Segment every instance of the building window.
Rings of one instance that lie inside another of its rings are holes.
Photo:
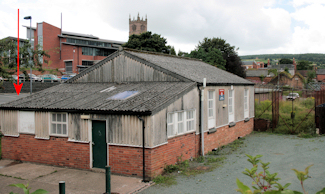
[[[19,111],[19,117],[18,121],[19,127],[19,132],[22,133],[27,133],[34,134],[35,132],[35,112],[29,111]]]
[[[228,115],[229,123],[234,121],[234,90],[229,90],[228,97]]]
[[[145,26],[143,25],[141,25],[141,31],[144,31],[145,30]]]
[[[186,121],[187,131],[191,131],[194,130],[194,110],[189,110],[191,111],[187,111],[186,116]]]
[[[132,28],[133,31],[136,31],[136,25],[133,25]]]
[[[67,61],[69,62],[65,62],[65,72],[68,73],[73,73],[72,61]]]
[[[51,124],[51,135],[67,135],[67,123],[68,125],[67,118],[67,114],[65,113],[52,113]]]
[[[174,131],[175,131],[174,128],[174,123],[173,121],[174,113],[169,113],[167,116],[167,136],[170,137],[174,135],[175,134]]]
[[[92,66],[94,63],[94,61],[82,61],[82,66]]]
[[[182,134],[186,132],[194,131],[195,129],[195,110],[186,110],[188,111],[183,110],[185,111],[180,111],[172,113],[168,113],[167,116],[167,137],[173,137],[173,136]]]
[[[249,97],[248,90],[249,89],[245,89],[244,94],[244,118],[248,118],[249,116],[249,103],[248,98],[249,100],[248,95]]]
[[[214,91],[208,91],[208,127],[209,129],[215,127],[215,98]]]

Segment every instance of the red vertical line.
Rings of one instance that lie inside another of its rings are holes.
[[[17,59],[17,84],[19,84],[19,8],[18,10],[18,37],[17,48],[18,52]]]

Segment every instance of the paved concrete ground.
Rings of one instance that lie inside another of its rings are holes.
[[[29,96],[29,93],[20,93],[19,96],[15,93],[0,93],[0,104],[6,103],[14,100],[28,96]]]
[[[300,184],[292,168],[294,168],[300,171],[304,171],[307,166],[314,164],[309,170],[309,178],[304,183],[304,187],[309,194],[313,194],[325,187],[325,136],[307,139],[299,138],[294,135],[274,135],[265,133],[249,134],[244,141],[244,146],[236,151],[229,155],[225,155],[226,159],[223,165],[210,172],[193,176],[180,175],[176,177],[177,184],[170,186],[155,185],[148,188],[140,193],[147,194],[165,193],[208,194],[212,193],[219,194],[236,194],[237,185],[236,184],[236,178],[238,178],[245,184],[251,187],[252,180],[248,177],[242,174],[245,168],[251,169],[252,165],[248,162],[245,153],[255,156],[259,154],[264,156],[260,159],[264,162],[271,162],[269,172],[273,173],[277,172],[280,179],[280,184],[293,183],[287,188],[303,192]]]
[[[7,185],[21,183],[26,184],[29,182],[32,192],[38,189],[45,189],[51,194],[55,194],[59,193],[59,181],[65,181],[66,193],[69,194],[97,194],[105,192],[105,173],[59,167],[28,163],[13,163],[13,160],[2,159],[0,162],[0,193],[9,193],[12,191],[18,193],[22,193],[22,189],[8,186]],[[142,183],[140,178],[128,177],[113,175],[111,177],[112,193],[134,193],[150,185],[148,183]]]

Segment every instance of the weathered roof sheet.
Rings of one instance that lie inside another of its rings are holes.
[[[268,70],[266,69],[262,69],[258,70],[247,70],[246,73],[246,77],[258,77],[262,75],[267,76],[268,76]],[[272,76],[273,78],[274,75],[271,71],[269,75],[270,76]]]
[[[321,74],[325,74],[325,69],[317,69],[316,73],[317,75]]]
[[[187,93],[195,87],[197,83],[191,82],[136,82],[132,83],[78,83],[62,84],[46,89],[24,98],[0,105],[0,109],[24,109],[63,111],[70,111],[81,110],[84,112],[90,111],[112,113],[119,113],[117,112],[128,114],[137,113],[150,114],[159,111],[170,104],[176,99]],[[138,91],[139,93],[124,100],[112,100],[107,98],[124,91]],[[116,88],[108,92],[100,92],[102,91],[113,86]]]
[[[252,65],[257,62],[254,61],[242,61],[242,64],[245,65]]]
[[[200,60],[187,58],[168,55],[158,54],[146,52],[138,51],[140,52],[133,51],[129,51],[125,50],[124,52],[130,57],[137,58],[144,60],[148,62],[156,65],[162,68],[198,83],[202,83],[204,78],[206,78],[208,84],[225,85],[229,84],[250,85],[255,84],[243,78],[236,75],[220,69],[215,67]]]
[[[271,65],[267,68],[272,69],[285,70],[286,67],[290,70],[294,69],[294,65],[292,64],[280,64],[276,65]]]

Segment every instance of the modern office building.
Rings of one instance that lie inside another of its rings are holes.
[[[27,26],[23,26],[27,28],[27,40],[30,36],[30,30],[32,30],[31,35],[32,42],[34,46],[39,45],[43,48],[43,50],[47,51],[50,56],[48,64],[43,64],[43,68],[57,69],[64,73],[64,74],[77,73],[103,59],[109,55],[117,50],[125,42],[102,39],[92,35],[86,34],[67,32],[61,30],[63,29],[52,25],[45,22],[40,22],[42,23],[38,23],[36,28]],[[45,59],[40,58],[41,62]]]

